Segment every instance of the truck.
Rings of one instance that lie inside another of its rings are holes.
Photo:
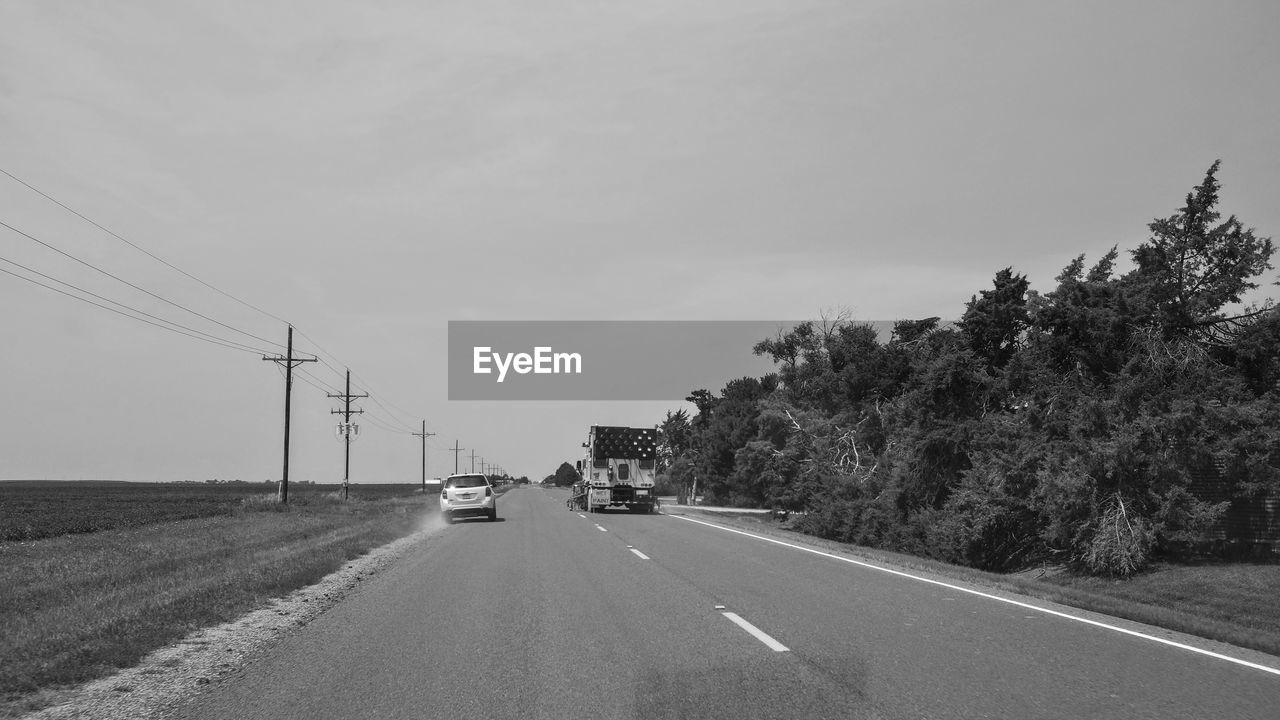
[[[658,444],[658,430],[654,428],[640,428],[595,425],[589,428],[587,441],[583,445],[586,451],[584,459],[577,461],[577,469],[581,480],[575,485],[567,506],[589,512],[597,512],[610,508],[622,508],[639,513],[652,513],[658,505],[654,490]]]

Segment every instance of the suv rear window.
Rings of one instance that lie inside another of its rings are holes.
[[[445,485],[446,488],[458,488],[481,487],[488,485],[484,475],[466,475],[451,477],[446,480]]]

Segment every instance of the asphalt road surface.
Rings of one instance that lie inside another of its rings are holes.
[[[325,718],[963,718],[1280,718],[1280,675],[1181,648],[666,515],[582,514],[564,508],[565,491],[520,487],[499,499],[500,522],[468,521],[445,527],[346,600],[188,703],[179,716],[192,719]]]

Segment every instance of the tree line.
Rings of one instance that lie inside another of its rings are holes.
[[[662,426],[662,484],[679,493],[696,489],[710,502],[796,511],[796,527],[821,537],[907,552],[991,570],[1008,570],[1044,562],[1065,563],[1095,574],[1130,575],[1158,556],[1224,550],[1222,520],[1233,502],[1280,496],[1280,314],[1273,301],[1241,305],[1271,265],[1273,242],[1218,211],[1217,161],[1175,214],[1149,223],[1150,238],[1131,251],[1132,270],[1116,272],[1117,247],[1089,264],[1082,254],[1066,266],[1046,293],[1031,289],[1026,277],[1006,267],[995,274],[991,287],[973,295],[956,323],[935,317],[895,322],[889,338],[843,315],[805,323],[755,344],[754,353],[772,358],[776,372],[729,381],[718,393],[701,388],[688,396],[697,413],[668,412]],[[1224,495],[1197,491],[1206,476]]]

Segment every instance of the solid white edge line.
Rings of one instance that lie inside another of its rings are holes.
[[[733,612],[725,611],[722,614],[757,639],[776,652],[785,652],[790,650],[788,648],[749,622],[739,616]]]
[[[673,517],[752,538],[848,563],[977,596],[1133,636],[1280,676],[1280,668],[1259,664],[1140,632],[1011,599],[892,569],[775,539],[679,515]]]
[[[630,551],[641,559],[645,560],[649,560],[650,558],[639,550],[630,547]]]

